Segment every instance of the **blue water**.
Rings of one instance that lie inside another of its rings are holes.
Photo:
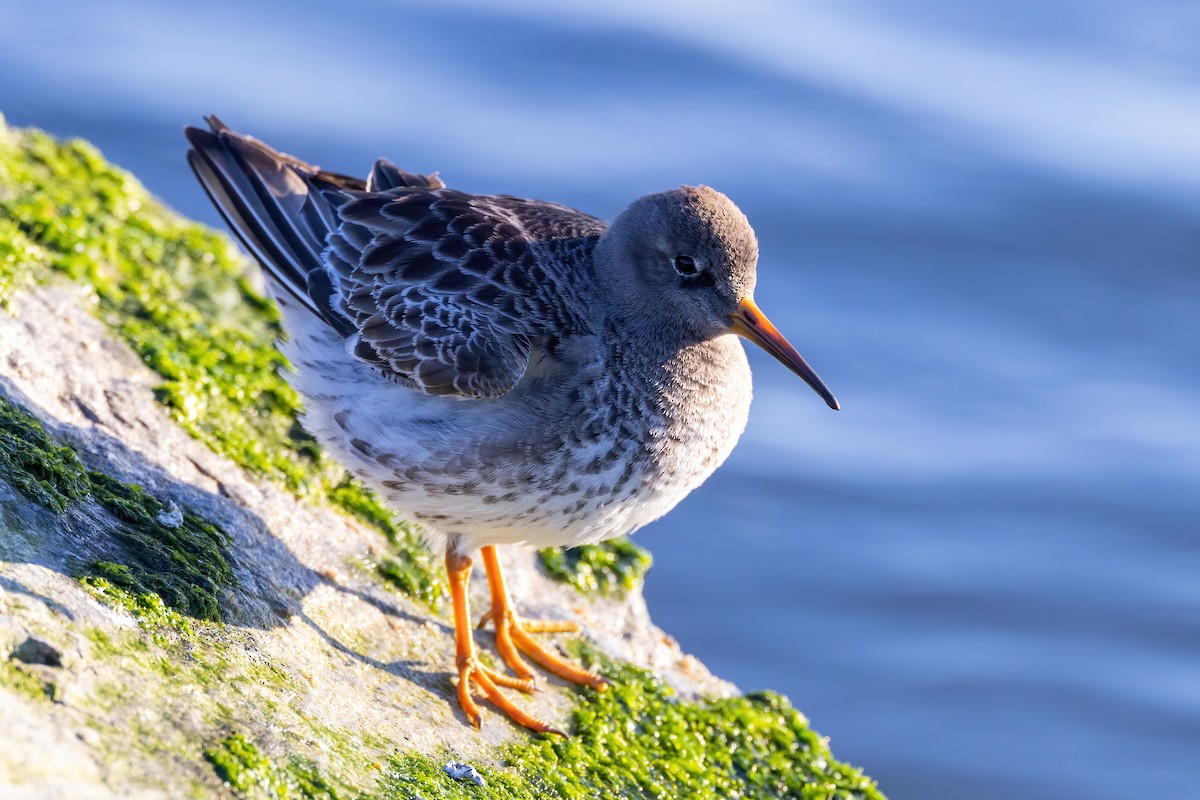
[[[11,122],[89,138],[183,213],[217,222],[183,163],[181,127],[206,112],[324,166],[352,172],[385,153],[412,170],[439,170],[452,186],[552,198],[611,218],[635,195],[683,183],[710,183],[746,210],[761,238],[759,303],[840,396],[845,410],[836,415],[770,357],[752,352],[757,394],[748,433],[727,466],[672,514],[638,536],[657,556],[646,590],[654,617],[713,668],[744,687],[784,690],[844,757],[864,766],[893,800],[1196,797],[1200,780],[1200,37],[1200,5],[1165,0],[867,3],[856,0],[732,4],[609,2],[585,9],[534,0],[513,3],[293,2],[272,7],[222,0],[196,4],[7,1],[0,13],[0,110]]]

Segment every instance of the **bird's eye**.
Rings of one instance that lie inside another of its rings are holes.
[[[673,267],[678,274],[685,277],[690,277],[698,274],[700,270],[693,257],[686,255],[676,255],[673,260]]]

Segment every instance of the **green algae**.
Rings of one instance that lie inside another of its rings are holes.
[[[339,755],[322,768],[290,752],[269,759],[255,743],[240,733],[231,734],[203,754],[219,777],[241,798],[354,798],[360,800],[420,797],[424,800],[590,800],[597,797],[643,800],[684,797],[697,800],[886,800],[874,783],[857,769],[833,758],[826,741],[809,727],[808,720],[780,695],[768,692],[724,699],[681,700],[660,678],[635,666],[613,662],[586,644],[572,642],[572,654],[613,680],[604,692],[585,690],[578,694],[570,718],[570,738],[534,734],[502,750],[500,766],[476,765],[485,781],[484,787],[453,779],[442,769],[450,754],[399,752],[385,758],[375,785],[364,785],[361,769],[358,780],[344,780],[346,747],[321,746],[325,752]],[[388,742],[350,744],[355,761],[362,761],[366,752],[388,749]],[[312,735],[320,740],[334,732],[313,730]]]
[[[41,250],[45,267],[67,275],[95,290],[99,313],[163,379],[158,395],[185,429],[255,473],[271,476],[300,491],[316,478],[312,441],[296,425],[299,399],[279,374],[287,364],[272,344],[281,333],[274,306],[251,287],[241,259],[229,240],[162,207],[131,175],[108,164],[92,146],[82,141],[60,142],[40,131],[6,129],[0,140],[0,219]]]
[[[297,736],[317,743],[327,756],[324,768],[289,751],[269,759],[253,741],[236,732],[203,752],[217,777],[241,798],[352,798],[362,800],[421,797],[425,800],[472,798],[503,800],[625,798],[634,800],[668,798],[778,800],[884,800],[876,786],[857,769],[834,759],[825,740],[809,727],[807,719],[779,695],[767,692],[742,697],[684,701],[651,672],[611,661],[586,644],[569,642],[570,654],[612,679],[606,691],[582,690],[575,695],[569,723],[570,739],[534,734],[501,751],[501,766],[477,765],[487,783],[483,788],[451,779],[441,768],[450,754],[387,753],[395,744],[374,737],[335,730],[301,716],[281,726],[279,706],[255,702],[275,719],[271,727],[290,741]],[[286,675],[261,675],[261,669],[248,671],[235,642],[220,636],[221,626],[189,620],[159,604],[142,607],[146,599],[110,586],[114,604],[131,609],[154,648],[139,647],[91,634],[95,656],[120,655],[159,672],[170,686],[203,686],[205,702],[217,706],[210,724],[221,731],[239,731],[246,718],[228,710],[229,692],[295,692]],[[112,702],[124,702],[126,688],[114,686]],[[383,760],[377,782],[369,765],[378,757]]]
[[[194,636],[195,630],[191,620],[166,604],[160,595],[149,591],[133,591],[125,587],[126,583],[137,585],[126,566],[107,562],[96,562],[95,567],[102,575],[83,575],[78,577],[81,584],[93,596],[112,607],[121,609],[131,615],[156,644],[164,646],[179,638],[187,639]]]
[[[598,666],[613,682],[605,692],[582,691],[572,713],[571,738],[540,735],[507,750],[504,768],[480,770],[487,784],[483,788],[449,779],[434,759],[413,753],[394,758],[377,791],[377,797],[421,797],[425,800],[487,798],[496,800],[622,798],[633,800],[685,797],[696,800],[752,799],[771,800],[884,800],[874,783],[858,770],[834,759],[825,740],[809,728],[807,719],[775,693],[694,702],[680,701],[660,679],[642,669],[609,661],[587,646],[575,645],[575,652],[593,667]]]
[[[253,640],[243,632],[215,621],[200,620],[186,616],[166,605],[159,596],[151,592],[132,592],[101,577],[87,576],[80,582],[89,593],[111,607],[122,609],[138,623],[138,633],[121,632],[116,639],[98,627],[85,631],[94,658],[133,658],[139,666],[180,687],[187,686],[199,687],[209,691],[254,687],[274,693],[289,694],[296,691],[297,683],[274,662],[247,658],[246,646],[253,646]],[[270,712],[278,703],[270,695],[260,698],[263,707]],[[222,715],[217,721],[223,723],[229,720]]]
[[[78,578],[96,577],[137,594],[152,594],[172,609],[200,619],[219,620],[221,594],[234,580],[226,553],[229,541],[223,531],[192,512],[182,512],[175,521],[164,515],[169,508],[141,488],[85,468],[74,449],[55,443],[34,416],[25,409],[0,396],[0,476],[36,503],[61,515],[71,502],[91,499],[118,521],[106,538],[121,563],[105,559],[84,565],[75,572]]]
[[[438,607],[444,595],[445,587],[444,581],[436,580],[433,573],[412,554],[401,551],[396,557],[388,556],[374,560],[373,564],[377,575],[386,585],[423,602],[433,608]]]
[[[214,621],[221,619],[220,602],[224,590],[233,583],[233,574],[227,557],[228,537],[221,529],[195,514],[185,511],[174,521],[166,517],[167,508],[160,501],[137,486],[115,480],[101,473],[92,472],[92,497],[123,523],[113,532],[112,539],[119,546],[124,569],[116,573],[103,568],[105,561],[93,565],[95,572],[136,594],[158,595],[166,606],[195,618]]]
[[[596,544],[589,544],[574,548],[550,548],[539,551],[540,563],[550,576],[560,581],[568,583],[582,592],[596,592],[606,595],[629,590],[640,585],[652,563],[651,553],[623,537]]]
[[[0,219],[0,308],[7,308],[11,297],[15,291],[32,286],[38,265],[45,263],[46,257],[45,251],[28,239],[11,219]],[[0,136],[4,132],[0,128]]]
[[[285,766],[279,766],[264,755],[255,744],[240,734],[233,734],[205,751],[205,757],[221,780],[243,798],[269,798],[273,800],[287,800],[294,798],[305,800],[339,800],[342,796],[334,785],[326,781],[315,764],[299,758],[290,758]]]
[[[425,603],[432,608],[436,608],[447,591],[447,584],[430,551],[423,543],[420,532],[409,522],[398,520],[395,515],[387,511],[359,484],[347,478],[332,488],[330,495],[334,502],[373,525],[383,533],[393,548],[390,554],[371,558],[375,574],[388,586]]]
[[[107,163],[92,145],[78,140],[62,142],[38,130],[7,128],[0,117],[0,306],[15,288],[61,273],[93,289],[99,316],[162,378],[155,395],[186,431],[252,473],[278,481],[301,496],[316,494],[383,531],[411,574],[406,583],[419,598],[440,595],[443,585],[416,535],[396,526],[391,515],[368,490],[347,479],[345,471],[328,457],[299,424],[301,400],[282,376],[290,367],[273,344],[283,335],[276,305],[252,287],[246,264],[229,238],[183,218],[161,205],[129,174]]]
[[[200,742],[212,742],[225,732],[263,726],[266,717],[273,728],[288,737],[335,742],[339,737],[320,723],[297,712],[289,701],[299,689],[297,682],[271,660],[253,656],[254,638],[232,626],[190,619],[166,607],[156,595],[135,595],[100,579],[88,579],[84,585],[107,604],[131,612],[139,626],[134,630],[85,629],[89,661],[106,680],[95,683],[88,697],[105,713],[96,719],[116,718],[116,723],[105,723],[103,761],[123,767],[139,758],[156,765],[164,760],[219,767],[224,771],[191,773],[197,780],[191,797],[229,796],[215,791],[218,780],[227,782],[240,798],[278,797],[332,800],[342,797],[339,786],[326,779],[312,762],[295,755],[280,761],[283,772],[255,760],[253,745],[240,746],[236,739],[216,743],[206,754]],[[126,710],[131,696],[139,697],[139,709],[130,716]],[[359,765],[351,759],[338,759],[339,768]]]
[[[85,497],[91,488],[88,473],[73,449],[55,443],[28,411],[0,397],[0,477],[38,504],[61,514],[70,502]]]
[[[824,740],[808,727],[807,719],[778,695],[772,693],[703,702],[680,702],[658,677],[630,665],[609,666],[604,670],[614,681],[604,693],[586,693],[573,712],[574,739],[532,741],[510,759],[525,770],[535,763],[537,776],[564,799],[603,795],[634,798],[687,797],[699,800],[733,797],[753,798],[864,799],[882,797],[862,772],[834,760]]]
[[[39,676],[36,670],[9,659],[0,660],[0,687],[10,690],[35,701],[53,701],[59,698],[59,688],[55,682],[46,680]]]
[[[581,647],[586,657],[598,660],[614,683],[606,692],[585,691],[572,714],[572,738],[540,735],[505,750],[503,767],[478,767],[486,785],[454,780],[441,766],[448,760],[412,752],[390,757],[376,786],[337,790],[312,763],[292,756],[277,765],[242,735],[236,733],[204,753],[219,777],[242,797],[354,798],[364,800],[419,797],[423,800],[591,800],[596,797],[630,800],[659,800],[684,797],[694,800],[886,800],[875,784],[858,770],[833,758],[824,739],[810,729],[806,718],[775,693],[697,702],[682,702],[656,676],[637,668],[604,660],[593,651]]]

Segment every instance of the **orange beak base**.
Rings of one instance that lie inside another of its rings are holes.
[[[732,327],[735,332],[753,342],[768,352],[805,381],[834,410],[840,410],[839,402],[826,385],[804,359],[772,324],[749,297],[740,300],[737,312],[730,316]]]

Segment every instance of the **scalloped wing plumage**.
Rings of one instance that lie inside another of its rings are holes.
[[[532,346],[553,349],[557,340],[579,331],[582,322],[572,316],[561,294],[572,290],[552,266],[586,258],[605,223],[563,206],[503,196],[482,197],[447,189],[437,177],[408,174],[381,159],[365,182],[315,168],[210,120],[211,132],[188,128],[191,165],[228,222],[275,282],[346,338],[348,352],[393,380],[430,394],[480,398],[502,396],[519,382],[529,363]]]
[[[323,257],[338,281],[339,310],[353,322],[357,332],[349,338],[349,348],[361,360],[409,380],[426,393],[489,397],[505,394],[519,381],[528,364],[533,328],[523,316],[532,278],[539,270],[527,237],[492,203],[450,189],[427,191],[400,191],[358,196],[339,191],[329,200],[346,200],[336,209],[341,224],[329,235]]]

